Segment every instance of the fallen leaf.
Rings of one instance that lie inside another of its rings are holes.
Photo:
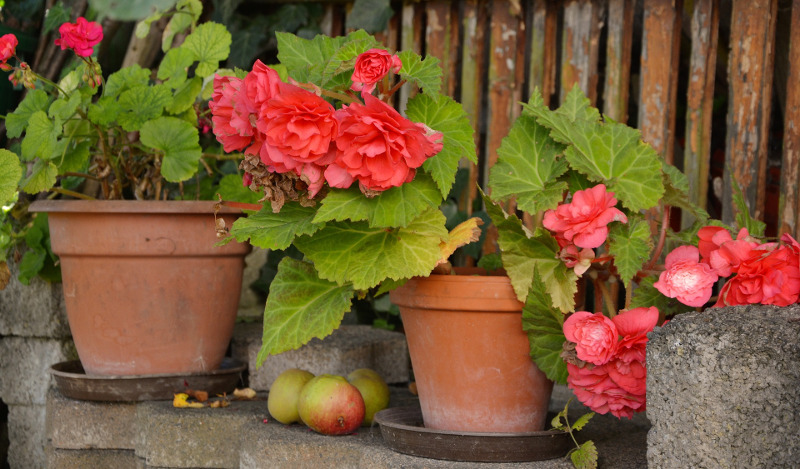
[[[256,397],[256,391],[250,388],[245,388],[243,389],[235,389],[233,393],[234,396],[240,399],[252,399]]]
[[[191,390],[187,390],[186,393],[191,397],[200,402],[205,402],[208,400],[209,396],[207,391]]]
[[[414,395],[418,395],[417,387],[416,382],[411,382],[408,387],[409,391]]]
[[[222,400],[217,400],[210,402],[209,407],[214,408],[222,408],[227,407],[231,404],[230,403],[227,399],[220,399]]]
[[[174,394],[173,407],[180,408],[202,408],[206,406],[202,403],[196,402],[187,402],[189,395],[185,393],[178,393]]]

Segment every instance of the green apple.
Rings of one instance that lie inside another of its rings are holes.
[[[298,399],[303,388],[315,375],[305,370],[299,369],[288,369],[281,373],[272,384],[269,391],[268,400],[268,410],[271,416],[276,420],[284,424],[291,424],[300,420],[298,412]]]
[[[301,419],[308,427],[317,432],[327,435],[341,435],[354,432],[362,423],[365,415],[365,406],[364,401],[358,389],[349,383],[344,377],[325,374],[311,379],[303,388],[300,394],[297,407]]]
[[[347,376],[347,380],[359,390],[365,403],[365,415],[363,425],[368,426],[372,425],[375,413],[386,408],[389,405],[390,395],[389,387],[380,375],[373,370],[364,368],[356,370],[351,373]]]

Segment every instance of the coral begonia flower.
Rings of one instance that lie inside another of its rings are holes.
[[[675,249],[667,255],[665,263],[665,271],[661,273],[658,281],[654,283],[654,287],[667,297],[678,299],[681,303],[694,307],[701,307],[710,299],[714,283],[718,280],[719,276],[709,265],[701,262],[698,248],[693,246],[682,246]]]
[[[607,317],[600,313],[591,314],[582,310],[571,315],[563,324],[563,331],[567,340],[576,343],[576,351],[579,359],[596,365],[602,365],[609,361],[616,352],[619,337],[615,324]]]
[[[751,236],[746,228],[740,229],[735,241],[726,229],[720,227],[708,226],[698,230],[698,247],[702,262],[709,264],[722,278],[737,272],[739,266],[743,260],[750,257],[751,251],[759,246],[759,242]]]
[[[560,250],[559,257],[565,264],[568,268],[572,268],[577,276],[582,276],[589,268],[592,262],[595,258],[595,253],[593,249],[584,248],[579,251],[575,245],[569,244]]]
[[[371,49],[357,56],[355,64],[354,71],[351,77],[352,82],[351,89],[355,91],[361,91],[364,93],[370,93],[374,90],[376,83],[385,77],[390,71],[395,74],[400,71],[402,64],[398,56],[381,49]]]
[[[780,306],[786,306],[796,303],[800,295],[800,269],[798,256],[800,249],[790,244],[781,246],[764,254],[759,250],[753,250],[754,254],[740,265],[738,273],[727,282],[720,291],[719,298],[715,306],[725,306],[751,304],[770,304]]]
[[[7,71],[11,70],[11,66],[7,64],[7,61],[15,55],[15,51],[18,41],[14,34],[4,34],[0,39],[0,70]]]
[[[634,394],[627,391],[611,378],[609,371],[611,364],[599,366],[593,366],[579,367],[568,362],[567,367],[568,374],[567,383],[579,401],[597,413],[604,414],[610,413],[619,418],[632,418],[634,412],[639,412],[645,410],[646,395],[642,394]]]
[[[100,42],[103,38],[103,34],[102,27],[96,22],[89,22],[83,17],[78,17],[76,23],[64,23],[59,28],[60,38],[55,40],[55,45],[60,46],[62,50],[70,49],[74,50],[75,54],[81,57],[88,57],[92,55],[94,46]]]
[[[218,141],[223,144],[224,152],[240,151],[250,145],[253,140],[253,131],[252,126],[234,126],[232,122],[243,120],[236,113],[234,106],[243,84],[243,80],[235,77],[215,75],[213,83],[213,93],[209,105],[212,115],[213,131]]]
[[[646,344],[648,340],[647,334],[652,331],[657,324],[659,319],[659,310],[655,307],[641,307],[622,312],[611,319],[615,325],[621,338],[619,342],[616,354],[616,358],[625,363],[630,363],[634,361],[639,361],[644,362],[646,357]]]
[[[612,193],[607,191],[605,185],[600,184],[592,188],[575,192],[570,203],[561,204],[554,210],[549,210],[544,214],[543,223],[545,227],[582,248],[596,248],[604,243],[608,235],[608,224],[614,221],[628,222],[625,214],[615,207],[617,201]]]

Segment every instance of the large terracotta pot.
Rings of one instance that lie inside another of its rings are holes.
[[[48,212],[52,251],[60,257],[64,295],[69,324],[81,362],[87,374],[106,375],[128,375],[201,372],[217,369],[225,355],[232,333],[238,307],[245,256],[250,248],[248,244],[231,243],[217,248],[212,202],[182,201],[56,201],[35,201],[30,211]],[[229,227],[238,215],[234,210],[228,209],[220,213]]]
[[[527,432],[543,430],[553,384],[536,366],[529,356],[529,341],[522,329],[521,310],[523,305],[516,298],[508,278],[503,276],[453,275],[432,275],[426,278],[413,278],[401,287],[391,292],[391,301],[399,306],[406,335],[425,425],[429,429],[478,432]]]

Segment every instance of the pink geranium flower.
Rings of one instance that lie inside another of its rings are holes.
[[[376,83],[385,77],[389,72],[396,73],[400,71],[402,64],[398,56],[381,49],[371,49],[357,56],[354,71],[351,77],[352,83],[351,89],[355,91],[361,91],[365,93],[370,93],[374,90]]]
[[[60,38],[55,40],[55,45],[60,46],[62,50],[70,49],[74,50],[75,54],[81,57],[88,57],[92,55],[94,46],[100,42],[103,38],[103,34],[102,27],[96,22],[89,22],[83,17],[78,17],[76,23],[64,23],[59,28]]]
[[[602,365],[608,362],[617,351],[618,333],[616,326],[612,320],[600,313],[593,314],[585,311],[579,311],[571,315],[563,324],[563,331],[567,340],[576,343],[576,351],[579,359],[596,365]]]
[[[549,210],[544,214],[543,225],[550,230],[581,248],[596,248],[603,244],[608,235],[608,224],[614,221],[628,222],[625,214],[615,207],[617,201],[612,193],[607,191],[605,185],[600,184],[592,188],[575,192],[570,203],[561,204],[554,210]]]
[[[654,287],[667,297],[675,298],[682,303],[694,307],[701,307],[710,299],[714,283],[718,280],[719,276],[708,264],[700,263],[700,256],[698,248],[693,246],[682,246],[675,249],[667,255],[665,263],[665,271],[661,273],[658,281],[654,283]]]
[[[15,51],[18,41],[14,34],[4,34],[0,39],[0,70],[7,71],[11,70],[11,66],[7,64],[7,61],[15,55]]]

